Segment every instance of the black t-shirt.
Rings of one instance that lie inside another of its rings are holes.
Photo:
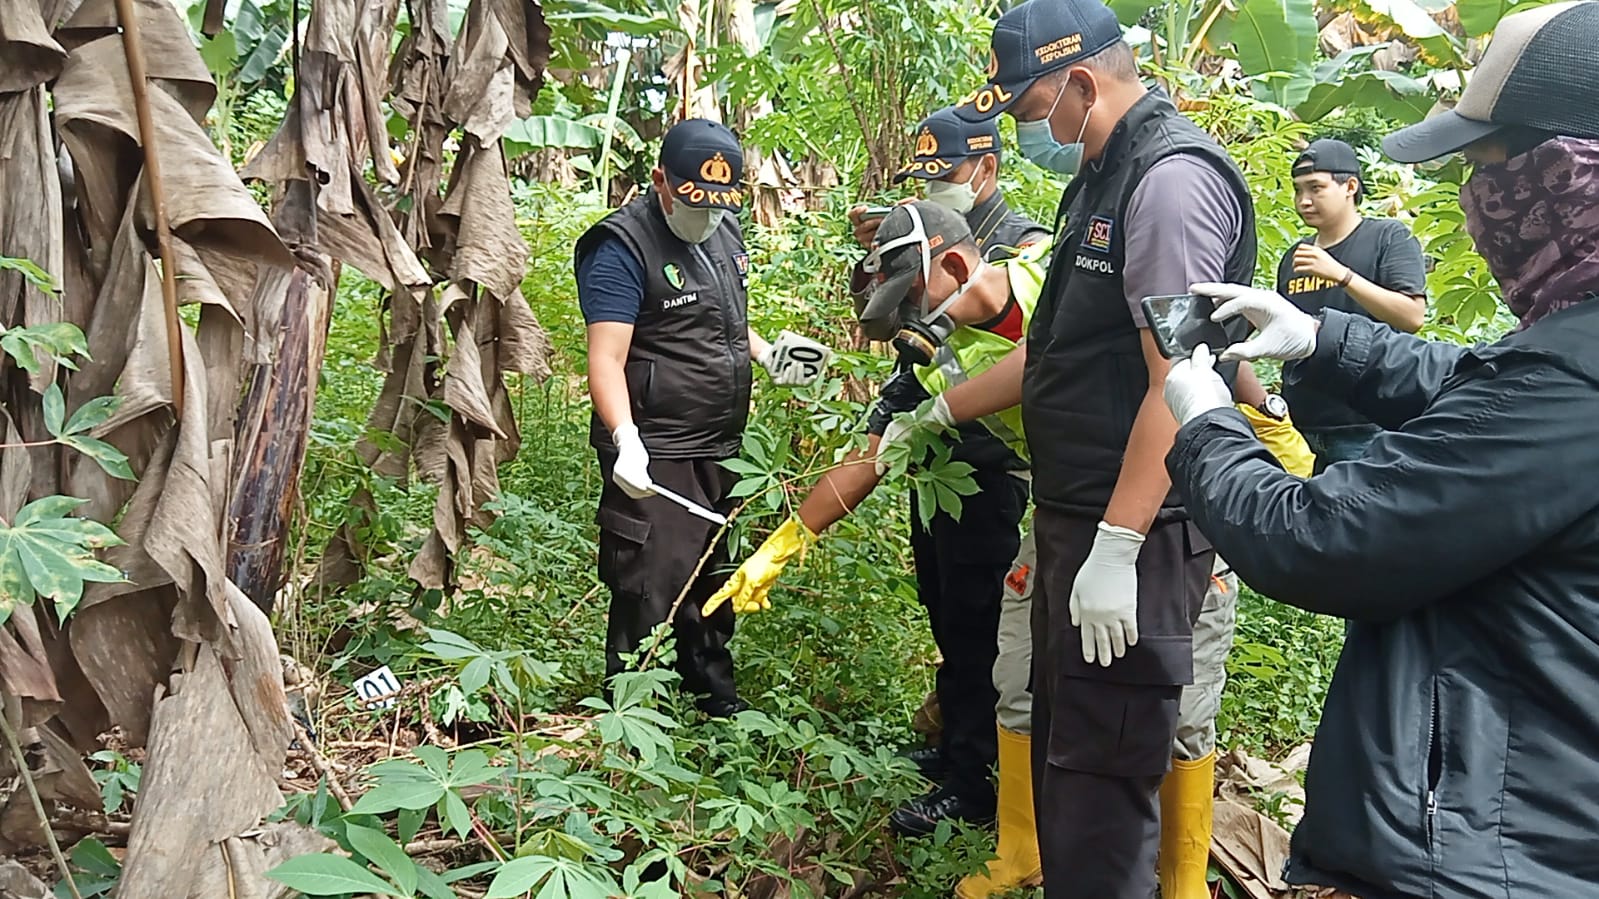
[[[1364,219],[1342,242],[1325,249],[1334,259],[1364,278],[1384,288],[1411,296],[1424,295],[1426,279],[1425,265],[1419,243],[1403,222],[1389,219]],[[1374,319],[1372,315],[1335,282],[1312,275],[1297,275],[1293,270],[1293,246],[1279,263],[1276,285],[1277,291],[1307,313],[1316,314],[1326,307]],[[1286,380],[1282,389],[1297,427],[1319,429],[1372,424],[1337,398],[1300,383],[1291,385]],[[1298,243],[1310,243],[1314,238],[1305,238]]]

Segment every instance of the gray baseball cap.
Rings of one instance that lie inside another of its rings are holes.
[[[889,340],[899,327],[900,306],[905,302],[918,275],[927,278],[930,274],[932,260],[953,247],[972,240],[972,234],[964,217],[936,203],[918,201],[895,206],[884,218],[876,233],[872,248],[863,265],[873,277],[873,285],[856,311],[863,331],[870,340]]]
[[[1383,151],[1398,162],[1417,163],[1454,153],[1509,126],[1522,126],[1572,137],[1599,138],[1599,53],[1594,46],[1599,37],[1599,1],[1578,0],[1541,6],[1505,17],[1501,22],[1454,108],[1391,134],[1383,142]]]

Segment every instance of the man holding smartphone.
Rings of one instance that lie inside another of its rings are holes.
[[[1302,310],[1313,315],[1330,308],[1384,322],[1397,330],[1413,334],[1422,326],[1425,315],[1426,270],[1420,245],[1402,221],[1362,217],[1358,207],[1364,195],[1361,166],[1354,149],[1339,139],[1315,140],[1298,156],[1292,169],[1296,211],[1316,233],[1298,242],[1284,256],[1277,271],[1276,290]],[[1316,456],[1318,473],[1331,463],[1360,457],[1381,429],[1337,397],[1321,392],[1297,379],[1285,378],[1284,393],[1299,427]]]
[[[1160,789],[1171,762],[1182,688],[1194,680],[1193,628],[1206,594],[1214,555],[1173,494],[1163,463],[1177,427],[1161,396],[1169,361],[1160,355],[1138,302],[1145,296],[1184,293],[1200,272],[1227,272],[1247,283],[1255,263],[1254,213],[1246,182],[1220,145],[1181,115],[1164,92],[1145,88],[1114,12],[1098,0],[1029,0],[1004,14],[994,28],[988,83],[956,107],[972,121],[1012,114],[1021,151],[1039,165],[1071,180],[1059,209],[1055,255],[1025,344],[988,372],[941,395],[927,421],[970,420],[1020,400],[1029,443],[1049,450],[1035,452],[1033,488],[1038,565],[1033,586],[1034,777],[1046,896],[1094,899],[1146,899],[1156,891],[1156,854],[1167,899],[1203,896],[1212,754],[1174,773],[1191,802],[1177,802],[1170,852],[1161,852]]]

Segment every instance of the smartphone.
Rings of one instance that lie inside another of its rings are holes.
[[[871,206],[866,208],[862,214],[862,219],[879,218],[884,217],[893,210],[894,206]]]
[[[1170,359],[1187,359],[1200,344],[1205,344],[1218,354],[1235,340],[1232,332],[1238,332],[1237,338],[1241,340],[1248,325],[1240,320],[1240,327],[1229,328],[1210,320],[1215,308],[1210,298],[1193,294],[1145,297],[1141,301],[1141,305],[1159,350],[1164,357]]]

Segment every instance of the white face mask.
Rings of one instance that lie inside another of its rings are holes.
[[[980,189],[977,184],[982,172],[980,163],[970,179],[966,183],[933,180],[926,183],[926,199],[930,202],[936,203],[960,215],[966,215],[974,208]]]
[[[673,202],[671,212],[663,212],[670,230],[680,239],[689,244],[699,244],[707,239],[719,228],[726,210],[719,208],[701,208],[691,207],[681,202]]]

